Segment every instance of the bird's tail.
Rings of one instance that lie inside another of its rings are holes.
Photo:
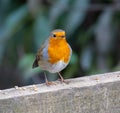
[[[39,66],[38,63],[37,59],[35,59],[34,64],[33,62],[32,68],[35,68]]]

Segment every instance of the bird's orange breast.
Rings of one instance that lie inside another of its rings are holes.
[[[65,62],[66,64],[69,60],[70,54],[71,51],[69,46],[65,38],[58,37],[54,38],[55,37],[49,39],[48,52],[49,58],[49,62],[53,64],[56,63],[61,60]]]

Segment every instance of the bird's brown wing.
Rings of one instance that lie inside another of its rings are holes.
[[[44,43],[38,51],[35,59],[33,63],[32,68],[35,68],[39,66],[38,63],[42,56],[42,51],[45,46]]]
[[[32,68],[38,67],[38,58],[36,54],[36,57],[33,63]]]

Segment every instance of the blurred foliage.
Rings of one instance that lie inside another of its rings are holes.
[[[22,0],[21,1],[15,0],[1,0],[0,3],[0,64],[0,79],[5,75],[7,83],[10,76],[15,81],[20,81],[12,84],[14,85],[21,85],[32,84],[36,83],[43,82],[43,74],[41,68],[32,69],[32,64],[34,60],[36,52],[41,45],[46,39],[49,35],[52,30],[57,28],[64,29],[67,35],[67,39],[71,46],[73,50],[73,54],[70,63],[67,68],[62,71],[62,75],[66,78],[76,77],[88,75],[95,73],[100,73],[110,71],[119,70],[120,64],[120,20],[120,8],[117,9],[115,6],[120,6],[119,1],[113,0],[51,0],[53,1],[47,0],[26,0],[28,1]],[[13,87],[9,83],[5,84],[6,82],[4,82],[5,86],[0,84],[0,88],[4,88]],[[49,79],[53,80],[57,78],[52,74],[48,73]]]

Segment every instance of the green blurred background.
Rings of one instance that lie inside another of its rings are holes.
[[[116,71],[120,69],[120,0],[26,0],[0,0],[0,89],[3,89],[13,87],[16,85],[19,86],[42,83],[44,82],[44,77],[43,72],[40,68],[32,69],[32,64],[34,60],[36,53],[38,49],[48,36],[53,29],[61,29],[65,30],[67,35],[67,39],[71,46],[73,51],[73,54],[69,66],[61,72],[64,78],[72,78],[84,76],[94,74],[108,72],[112,71]],[[47,73],[49,80],[56,80],[58,75]]]

